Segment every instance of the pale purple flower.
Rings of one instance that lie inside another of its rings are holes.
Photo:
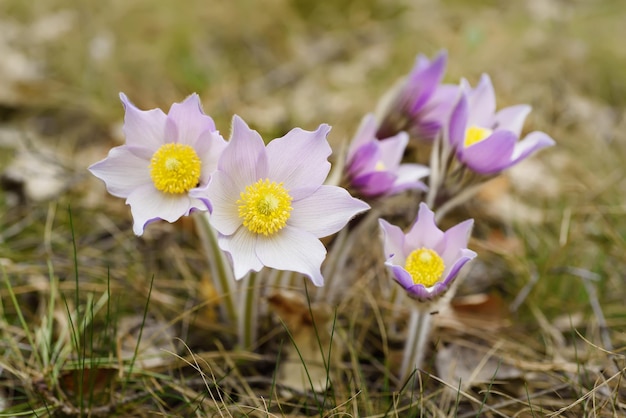
[[[409,74],[394,91],[388,105],[382,112],[382,121],[376,136],[380,138],[388,137],[405,130],[413,137],[428,141],[433,141],[448,119],[451,111],[458,97],[459,89],[458,85],[441,84],[447,62],[447,53],[443,50],[432,61],[420,53],[413,68]]]
[[[343,188],[323,184],[330,170],[330,164],[327,159],[332,152],[326,137],[331,127],[324,124],[312,132],[296,128],[265,146],[261,136],[236,115],[233,119],[231,138],[218,163],[218,168],[204,194],[212,204],[210,223],[219,233],[218,241],[220,248],[229,253],[233,261],[235,277],[240,279],[250,271],[259,271],[265,266],[276,269],[299,272],[309,277],[316,286],[322,286],[323,280],[320,269],[326,254],[326,249],[319,239],[334,233],[344,227],[351,218],[369,208],[367,204],[354,198]]]
[[[359,128],[348,149],[347,162],[347,174],[350,184],[361,195],[367,197],[377,197],[396,194],[409,189],[426,190],[425,184],[419,180],[429,174],[429,167],[417,164],[400,164],[402,158],[409,139],[408,135],[404,132],[379,141],[375,136],[378,124],[373,114],[368,114],[363,119]]]
[[[104,181],[107,189],[112,195],[123,198],[130,207],[134,221],[133,232],[140,236],[148,223],[160,219],[173,222],[195,210],[207,210],[207,202],[190,195],[195,188],[207,186],[211,173],[217,168],[217,161],[227,142],[217,133],[213,119],[203,113],[198,95],[194,93],[180,103],[174,103],[167,115],[159,109],[143,111],[134,106],[124,94],[119,94],[125,109],[125,120],[123,129],[126,139],[125,145],[114,147],[105,159],[88,167],[92,174]]]
[[[518,105],[507,107],[496,112],[495,93],[489,76],[484,74],[476,88],[472,89],[466,81],[462,81],[462,94],[451,115],[448,133],[448,141],[456,153],[457,159],[474,172],[486,175],[496,174],[514,165],[540,149],[554,145],[555,141],[545,133],[537,131],[531,132],[518,142],[524,122],[531,109],[530,105]]]
[[[416,221],[407,234],[404,234],[400,228],[379,218],[379,223],[383,233],[384,250],[386,259],[385,264],[391,271],[395,280],[405,289],[409,296],[422,301],[433,300],[446,292],[457,276],[461,268],[469,261],[476,257],[476,252],[466,249],[473,224],[471,219],[458,224],[444,232],[438,228],[435,222],[434,214],[425,203],[421,203]]]

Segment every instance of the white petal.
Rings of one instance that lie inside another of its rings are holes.
[[[267,177],[267,158],[264,144],[262,139],[256,131],[250,129],[248,126],[239,116],[235,115],[232,122],[232,129],[231,138],[224,150],[219,160],[218,168],[228,174],[236,186],[238,190],[244,190],[246,186],[253,184],[259,179]]]
[[[306,275],[311,279],[316,286],[323,286],[323,278],[321,274],[321,265],[325,258],[326,254],[326,250],[322,243],[313,235],[305,231],[287,226],[277,233],[267,237],[260,235],[258,239],[256,253],[263,264],[269,267],[281,270],[295,271]]]
[[[210,183],[206,191],[206,195],[211,203],[212,209],[210,220],[211,225],[219,232],[225,235],[231,235],[243,224],[238,215],[238,208],[236,203],[240,196],[239,191],[228,175],[222,171],[218,171],[213,174]]]
[[[343,228],[353,217],[359,213],[369,209],[369,205],[364,202],[354,198],[342,187],[322,185],[315,192],[306,198],[292,202],[293,209],[287,224],[293,227],[307,231],[319,238],[333,234]]]
[[[404,253],[404,245],[405,235],[399,227],[393,225],[382,219],[378,219],[382,234],[384,251],[385,262],[387,263],[404,266],[406,256]]]
[[[134,221],[134,225],[133,229],[136,235],[141,235],[147,223],[157,219],[162,219],[170,222],[174,222],[182,216],[188,215],[192,208],[196,208],[200,210],[204,210],[205,206],[200,200],[191,198],[186,194],[169,194],[160,192],[153,187],[152,183],[141,187],[133,191],[128,198],[126,203],[130,205]]]
[[[125,109],[125,117],[123,129],[126,137],[126,144],[129,145],[149,148],[155,151],[165,142],[165,125],[167,117],[161,109],[154,109],[146,111],[140,110],[129,101],[125,94],[120,93],[120,98],[124,105]]]
[[[263,264],[256,255],[255,248],[257,245],[257,236],[248,231],[245,227],[240,227],[234,234],[226,236],[221,234],[218,237],[218,244],[222,250],[230,254],[234,270],[234,274],[237,279],[243,278],[246,274],[252,270],[258,272],[263,268]]]
[[[129,150],[127,146],[119,146],[111,149],[107,158],[90,166],[89,169],[91,173],[105,182],[108,192],[115,196],[125,198],[129,196],[132,191],[141,186],[152,183],[149,171],[149,161],[138,157]]]
[[[198,95],[194,93],[188,97],[181,103],[174,103],[171,107],[167,117],[166,132],[177,136],[172,136],[166,135],[168,142],[177,142],[183,144],[194,146],[202,133],[206,131],[215,131],[215,125],[211,117],[203,113]]]
[[[288,190],[300,188],[316,187],[322,184],[328,175],[330,168],[330,163],[326,160],[331,153],[331,149],[326,137],[331,127],[322,123],[315,132],[295,128],[282,137],[271,141],[267,146],[268,163],[270,180],[284,183],[284,187]]]

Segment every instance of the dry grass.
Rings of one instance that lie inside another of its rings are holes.
[[[343,0],[332,2],[293,0],[208,2],[54,0],[43,2],[0,0],[0,163],[5,173],[0,199],[0,264],[0,404],[1,416],[35,415],[40,416],[363,416],[614,417],[626,415],[626,305],[626,202],[625,154],[626,60],[623,19],[626,8],[620,0],[503,2]],[[122,201],[106,195],[103,186],[86,172],[87,165],[102,158],[110,147],[119,143],[122,112],[116,93],[123,90],[140,108],[166,107],[195,90],[225,135],[232,113],[240,114],[269,139],[295,126],[311,129],[323,122],[333,125],[330,141],[338,145],[349,139],[361,116],[372,109],[386,88],[409,69],[417,52],[431,55],[443,47],[449,51],[448,82],[465,76],[474,84],[483,71],[492,75],[500,106],[528,102],[534,107],[526,129],[550,132],[559,144],[486,188],[483,195],[454,216],[476,218],[474,247],[480,253],[462,294],[484,297],[480,303],[458,300],[453,311],[441,313],[426,367],[413,386],[397,392],[392,369],[402,348],[401,331],[384,326],[393,311],[375,296],[375,277],[384,277],[379,262],[359,258],[358,280],[337,309],[334,328],[346,351],[331,374],[332,387],[323,393],[291,388],[277,379],[277,363],[295,358],[289,334],[277,322],[256,352],[233,350],[233,332],[217,322],[206,265],[192,222],[152,225],[142,239],[132,236],[129,211]]]

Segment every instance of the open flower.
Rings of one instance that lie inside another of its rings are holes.
[[[381,125],[376,135],[379,139],[389,137],[406,130],[411,136],[432,142],[447,120],[458,97],[459,86],[448,84],[441,84],[447,62],[447,53],[443,50],[432,61],[420,53],[413,68],[407,77],[400,82],[392,91],[387,99],[383,101],[383,108],[381,112]]]
[[[474,172],[486,175],[496,174],[514,165],[540,149],[554,145],[555,141],[545,133],[537,131],[529,133],[520,142],[519,139],[526,116],[530,113],[531,107],[527,105],[510,106],[496,112],[495,93],[489,76],[484,74],[476,88],[472,89],[466,81],[462,81],[462,94],[451,115],[448,133],[448,141],[456,153],[456,158]]]
[[[379,223],[383,233],[384,248],[386,260],[385,264],[391,271],[396,281],[407,291],[408,295],[421,301],[433,300],[444,293],[451,285],[462,267],[477,255],[474,251],[467,249],[467,245],[473,224],[473,220],[467,220],[451,228],[444,233],[435,223],[434,214],[425,203],[421,203],[416,221],[406,236],[400,228],[380,219]]]
[[[159,219],[173,222],[195,210],[207,210],[207,202],[191,196],[190,192],[207,184],[211,174],[217,168],[217,159],[227,144],[216,130],[212,118],[203,113],[198,95],[192,94],[182,102],[173,104],[167,115],[159,109],[144,111],[137,109],[122,92],[120,97],[125,109],[125,121],[123,129],[126,137],[126,144],[111,149],[107,158],[88,167],[92,174],[104,181],[107,189],[112,195],[126,199],[126,203],[130,205],[134,223],[133,230],[136,235],[141,235],[149,222]]]
[[[353,216],[368,209],[367,204],[350,196],[345,189],[334,186],[322,185],[331,169],[327,159],[332,151],[326,137],[331,127],[322,124],[316,131],[312,132],[296,128],[265,146],[259,134],[249,128],[241,118],[234,116],[231,137],[218,163],[218,168],[204,194],[212,204],[210,223],[219,233],[219,246],[231,255],[236,278],[241,278],[251,270],[258,271],[264,266],[306,274],[318,286],[324,284],[320,269],[327,251],[319,238],[332,234],[343,228]]]
[[[396,194],[409,189],[427,190],[425,184],[418,180],[430,174],[428,167],[417,164],[400,164],[401,160],[409,139],[407,134],[403,132],[387,139],[379,140],[375,137],[377,126],[376,118],[370,114],[365,116],[348,150],[347,161],[347,174],[351,186],[363,196],[370,197],[376,197]]]

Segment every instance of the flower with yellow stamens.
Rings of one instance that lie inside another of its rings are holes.
[[[105,182],[107,190],[114,196],[126,198],[126,203],[130,205],[134,221],[134,233],[141,236],[147,223],[160,219],[173,222],[195,210],[207,210],[211,202],[190,195],[193,190],[206,188],[211,174],[217,168],[217,161],[226,143],[216,130],[213,120],[202,112],[199,98],[195,93],[182,102],[173,104],[167,115],[159,109],[143,111],[134,106],[124,94],[119,94],[125,109],[124,131],[127,144],[111,149],[107,158],[92,165],[89,169],[94,175]]]
[[[236,278],[241,279],[250,271],[259,271],[265,266],[281,270],[295,271],[307,275],[317,287],[322,285],[321,265],[326,255],[326,249],[319,239],[334,233],[344,227],[351,218],[369,208],[367,204],[350,196],[345,189],[324,184],[331,166],[327,159],[331,151],[326,137],[330,129],[329,125],[322,125],[314,132],[295,128],[282,137],[271,141],[266,146],[258,133],[251,128],[237,115],[233,119],[231,138],[221,156],[218,167],[205,191],[197,190],[193,195],[210,201],[212,205],[209,221],[219,234],[218,240],[220,248],[230,254]]]
[[[400,228],[381,219],[379,221],[383,236],[384,248],[386,260],[385,264],[391,271],[396,282],[400,284],[412,298],[422,301],[427,301],[435,299],[445,293],[457,276],[461,268],[477,255],[474,251],[467,249],[467,245],[474,220],[467,220],[444,232],[435,225],[434,214],[425,203],[421,203],[416,221],[408,233],[404,234]]]

